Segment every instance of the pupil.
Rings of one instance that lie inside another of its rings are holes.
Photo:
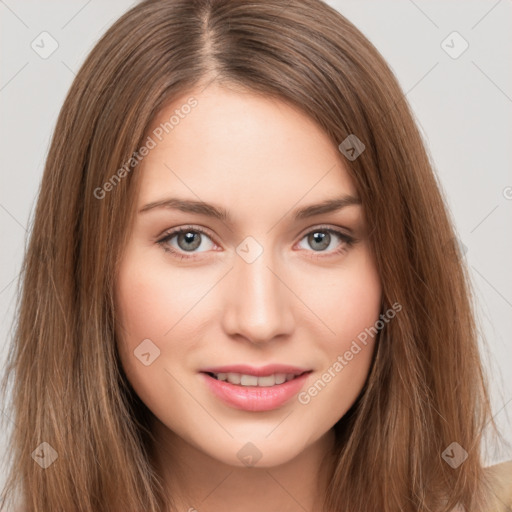
[[[200,240],[199,235],[198,237],[196,233],[190,232],[185,232],[187,233],[183,233],[178,236],[178,244],[180,248],[187,251],[188,250],[193,250],[197,248],[200,244]],[[180,241],[184,239],[183,238],[185,239],[186,243],[184,247],[181,246]],[[196,238],[195,242],[193,241],[194,237],[196,237]]]
[[[329,246],[330,238],[330,234],[325,232],[315,232],[310,235],[310,243],[314,246],[313,242],[316,243],[320,243],[320,249],[324,249]]]

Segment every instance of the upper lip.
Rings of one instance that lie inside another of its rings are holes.
[[[256,367],[243,364],[237,364],[235,365],[229,365],[205,368],[199,371],[206,373],[237,373],[255,376],[267,376],[280,373],[298,375],[311,370],[306,368],[302,368],[290,365],[276,364],[271,364],[260,367]]]

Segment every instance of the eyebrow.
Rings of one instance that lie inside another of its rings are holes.
[[[152,210],[164,208],[165,209],[176,209],[188,213],[198,214],[215,218],[227,223],[233,223],[230,213],[224,208],[205,202],[178,198],[168,198],[149,203],[140,209],[138,213],[145,213]],[[295,220],[300,220],[322,214],[338,211],[348,206],[357,205],[361,205],[361,200],[357,197],[350,195],[343,195],[345,196],[326,200],[317,204],[314,204],[294,210],[292,215]]]

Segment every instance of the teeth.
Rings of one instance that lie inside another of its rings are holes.
[[[280,373],[267,376],[262,376],[258,377],[256,376],[237,373],[219,373],[213,375],[219,380],[226,381],[232,384],[244,386],[253,386],[268,387],[281,384],[296,377],[294,374],[288,374]]]
[[[258,384],[259,378],[255,376],[247,375],[243,375],[242,373],[241,378],[241,382],[239,383],[243,386],[257,386]]]
[[[236,373],[228,373],[227,376],[226,380],[230,383],[239,385],[241,382],[241,375]]]
[[[287,375],[285,374],[276,374],[275,377],[275,384],[281,384],[287,380]],[[289,378],[288,380],[290,380]]]

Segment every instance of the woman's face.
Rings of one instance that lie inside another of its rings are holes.
[[[343,165],[345,157],[310,118],[285,103],[212,85],[184,96],[160,113],[154,124],[148,153],[134,172],[142,173],[135,223],[121,262],[116,283],[118,346],[124,370],[134,389],[162,425],[193,447],[224,463],[241,466],[249,460],[268,467],[289,461],[325,435],[354,403],[368,375],[375,339],[361,334],[379,320],[381,293],[380,281],[367,240],[367,230],[361,205],[349,198],[335,211],[311,206],[358,195]],[[207,375],[206,371],[217,373],[220,379]]]

